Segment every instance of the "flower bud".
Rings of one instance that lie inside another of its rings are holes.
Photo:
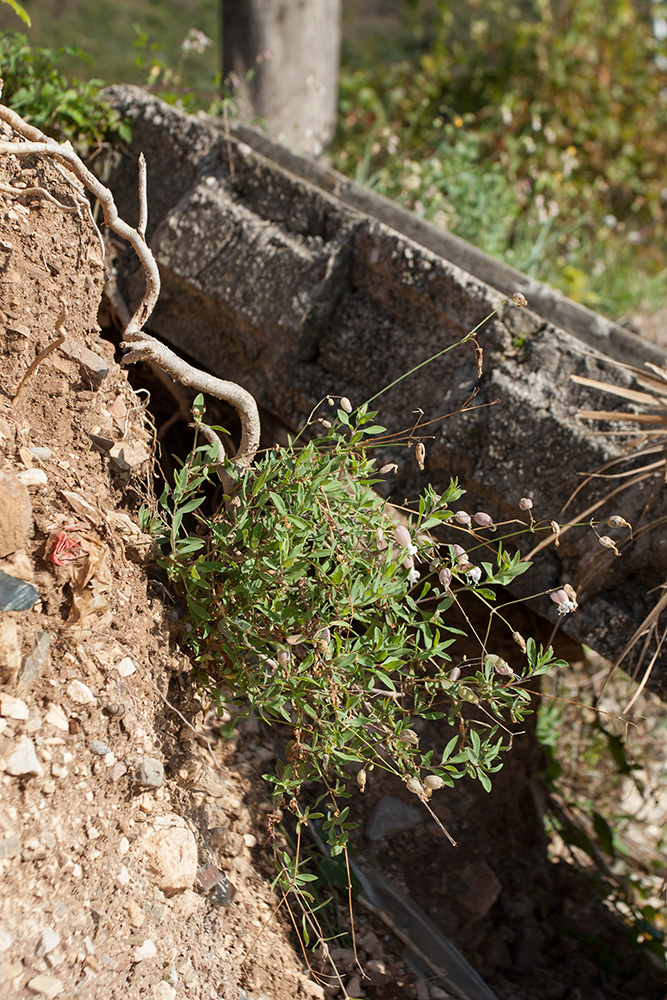
[[[569,599],[567,593],[563,589],[559,589],[550,593],[550,597],[553,602],[559,604],[563,604],[567,603]]]
[[[412,538],[407,528],[402,525],[398,525],[394,530],[394,538],[397,544],[405,548],[409,548],[412,544]]]
[[[448,568],[444,568],[440,570],[438,575],[438,579],[441,585],[446,588],[450,587],[452,580],[452,576],[451,572]]]
[[[463,701],[470,703],[476,703],[477,698],[473,691],[469,688],[465,686],[461,686],[458,690],[457,694],[459,698]]]
[[[444,786],[444,782],[442,778],[436,775],[427,775],[424,780],[424,784],[426,788],[432,791],[440,789]]]
[[[457,560],[467,559],[467,555],[464,548],[458,544],[453,544],[452,547],[454,555]]]
[[[388,545],[384,537],[384,532],[379,526],[376,530],[375,535],[376,545],[379,551],[383,551],[387,549]]]
[[[332,425],[330,421],[326,419],[322,418],[319,421],[325,429],[330,429]]]
[[[350,401],[347,397],[344,396],[340,398],[340,406],[346,413],[350,414],[352,411],[352,405]]]
[[[458,667],[454,667],[449,674],[449,680],[453,682],[458,681],[461,675],[461,669]]]
[[[471,517],[467,512],[463,511],[457,511],[454,516],[455,520],[460,524],[470,528],[471,525]]]
[[[519,502],[519,506],[522,511],[527,511],[532,510],[533,506],[533,499],[526,497],[522,497]]]
[[[473,515],[476,523],[481,527],[486,527],[491,528],[495,531],[495,525],[491,516],[487,513],[482,511],[478,511]]]
[[[512,302],[519,307],[524,307],[528,305],[526,297],[520,292],[515,292],[511,297]]]

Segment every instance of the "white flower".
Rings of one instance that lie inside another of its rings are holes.
[[[199,53],[203,53],[208,46],[212,44],[212,40],[201,31],[193,28],[188,33],[181,46],[183,53],[193,51]]]
[[[476,586],[480,583],[482,575],[482,571],[480,567],[474,567],[465,573],[469,579],[474,586]]]
[[[413,567],[408,573],[407,580],[409,586],[413,586],[418,581],[420,577],[420,573],[417,569]]]

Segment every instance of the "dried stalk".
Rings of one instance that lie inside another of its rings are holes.
[[[99,202],[107,227],[131,244],[144,270],[146,282],[144,297],[125,327],[123,345],[131,348],[126,357],[127,362],[152,361],[176,380],[200,392],[211,394],[231,404],[239,415],[242,427],[241,443],[233,463],[242,469],[248,468],[259,446],[260,421],[256,403],[251,394],[234,383],[216,378],[200,371],[184,362],[172,350],[142,331],[157,302],[160,289],[159,269],[144,236],[147,220],[146,172],[143,154],[139,160],[139,192],[140,216],[137,228],[133,228],[121,219],[110,190],[97,179],[68,144],[59,144],[5,106],[0,105],[0,119],[12,128],[25,142],[0,141],[0,153],[18,156],[39,155],[48,157],[68,169]],[[231,485],[231,479],[225,475],[219,462],[218,471],[226,487]]]

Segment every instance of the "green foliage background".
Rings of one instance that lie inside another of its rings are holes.
[[[553,0],[409,0],[405,24],[403,56],[360,65],[358,48],[349,49],[341,84],[341,119],[333,158],[338,168],[524,271],[550,283],[589,306],[618,317],[643,304],[664,301],[667,256],[665,252],[667,192],[664,165],[667,160],[667,46],[654,25],[667,17],[667,4],[635,0],[577,0],[576,4]]]
[[[146,79],[146,61],[153,58],[175,69],[181,59],[181,45],[189,30],[194,28],[204,32],[215,43],[202,53],[192,53],[183,60],[180,68],[183,85],[215,96],[219,54],[219,0],[103,0],[24,0],[23,6],[33,21],[28,34],[31,45],[54,49],[71,46],[82,48],[91,58],[87,67],[74,56],[65,56],[60,64],[64,73],[83,78],[101,78],[107,82],[144,83]],[[0,6],[0,34],[26,29],[10,9]],[[145,43],[135,46],[141,35],[145,36]]]

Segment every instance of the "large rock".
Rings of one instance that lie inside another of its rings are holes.
[[[173,828],[150,833],[145,836],[142,841],[145,866],[152,881],[164,892],[176,892],[192,888],[197,874],[197,848],[195,838],[189,829],[182,827]]]
[[[0,557],[4,557],[16,551],[27,547],[27,543],[32,531],[32,509],[28,490],[13,473],[5,470],[0,470]]]
[[[163,293],[149,327],[218,375],[238,381],[254,393],[263,408],[296,430],[316,403],[329,393],[344,394],[359,405],[413,366],[460,339],[500,305],[500,314],[482,327],[477,338],[484,351],[484,375],[478,380],[473,345],[459,347],[386,392],[377,403],[382,423],[392,431],[412,426],[419,406],[432,423],[424,473],[403,451],[396,454],[401,470],[392,488],[395,499],[413,496],[428,482],[440,490],[456,475],[468,491],[467,510],[485,509],[498,521],[517,517],[520,496],[532,496],[537,519],[555,519],[582,477],[620,454],[611,439],[577,417],[578,408],[604,408],[608,400],[571,383],[572,373],[629,384],[627,376],[609,367],[595,348],[638,365],[647,360],[664,364],[664,355],[597,315],[348,182],[322,167],[290,155],[246,128],[226,137],[215,119],[191,118],[135,88],[111,87],[105,94],[133,124],[133,156],[143,149],[148,162],[149,238],[163,276]],[[539,554],[536,570],[517,581],[516,594],[548,590],[569,581],[579,592],[580,610],[563,621],[565,629],[609,657],[615,657],[656,601],[649,591],[667,577],[667,538],[658,532],[640,534],[619,559],[600,545],[591,528],[566,532],[559,547]],[[635,524],[654,518],[667,515],[667,494],[660,481],[648,480],[602,504],[596,517],[618,513]],[[136,219],[135,172],[126,159],[107,164],[107,179],[128,222]],[[582,490],[567,516],[583,511],[610,492],[609,480],[595,479]],[[501,304],[514,290],[523,290],[540,312]],[[144,283],[135,262],[128,258],[126,280],[136,296]],[[653,670],[651,683],[660,690],[665,656]],[[455,415],[478,386],[474,409]],[[410,232],[413,239],[377,220],[379,216]],[[545,597],[540,609],[553,618],[556,611]]]

